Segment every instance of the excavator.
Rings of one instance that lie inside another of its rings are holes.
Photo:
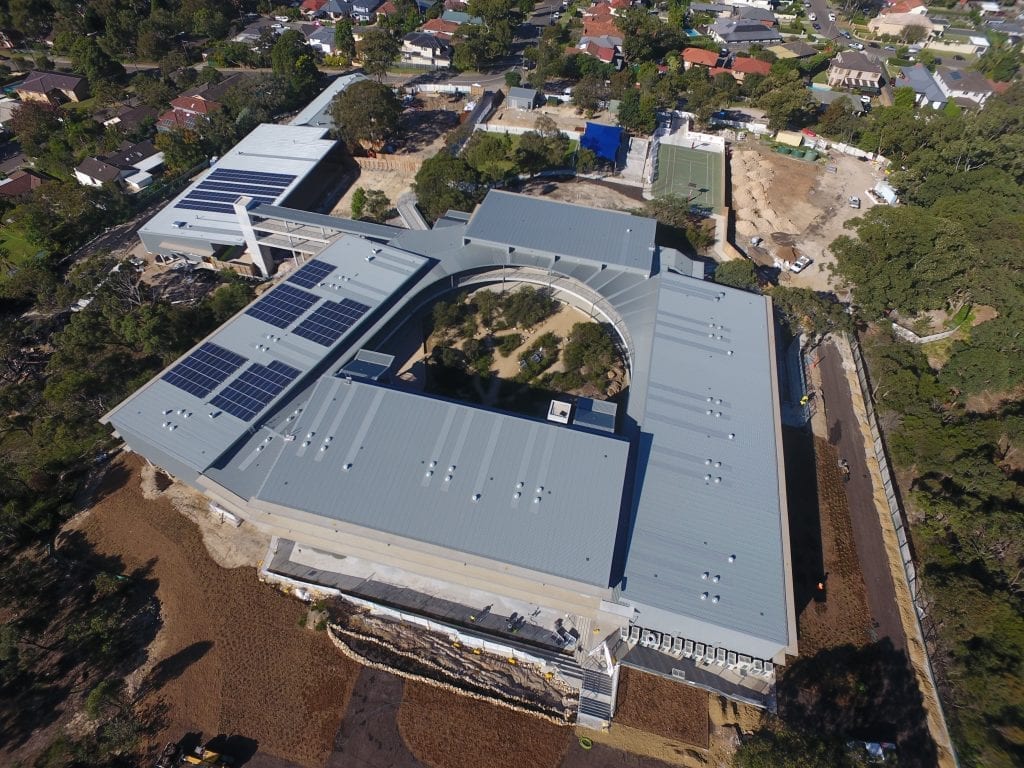
[[[186,766],[199,766],[203,768],[229,768],[234,764],[231,757],[215,751],[206,746],[197,746],[191,751],[184,750],[180,743],[170,742],[165,747],[155,764],[154,768],[182,768]]]

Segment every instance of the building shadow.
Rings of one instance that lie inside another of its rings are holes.
[[[922,696],[913,670],[904,652],[895,648],[887,638],[866,646],[847,645],[824,650],[813,656],[798,659],[785,669],[778,686],[778,710],[783,719],[795,729],[817,733],[827,738],[853,739],[877,742],[888,741],[897,744],[900,767],[930,768],[936,765],[937,750],[928,730]]]
[[[824,580],[824,567],[815,454],[812,436],[809,431],[784,427],[782,431],[784,451],[790,537],[796,613],[800,613],[818,595],[817,584]]]

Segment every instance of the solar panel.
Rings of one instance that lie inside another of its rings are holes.
[[[196,190],[190,193],[186,200],[193,201],[211,201],[222,202],[228,204],[232,204],[240,197],[240,193],[222,193]],[[254,195],[253,200],[260,202],[272,202],[274,198],[270,197],[255,197]]]
[[[288,282],[294,283],[305,288],[311,288],[320,282],[334,271],[336,267],[323,261],[314,259],[304,265],[288,278]]]
[[[229,169],[215,169],[208,178],[213,179],[241,181],[279,186],[287,186],[297,177],[293,175]]]
[[[327,301],[294,329],[293,333],[307,339],[324,346],[330,346],[347,330],[351,327],[369,310],[369,306],[345,298],[341,303]]]
[[[162,379],[184,391],[202,398],[225,380],[246,361],[246,358],[208,341],[161,377]]]
[[[232,206],[217,203],[198,201],[194,201],[186,199],[178,203],[174,207],[176,208],[201,211],[231,214],[235,212]]]
[[[240,194],[278,195],[283,191],[284,187],[280,186],[270,186],[235,183],[213,182],[203,182],[196,189],[201,190],[224,192],[233,192]]]
[[[266,405],[299,375],[299,370],[278,361],[272,361],[267,366],[257,363],[251,365],[210,401],[212,405],[226,412],[246,421],[253,419]]]
[[[255,304],[246,310],[247,314],[282,329],[288,326],[318,300],[317,296],[286,284],[282,284],[271,291]]]

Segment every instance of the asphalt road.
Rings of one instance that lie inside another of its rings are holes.
[[[851,516],[856,548],[865,580],[868,608],[872,616],[874,640],[888,638],[896,649],[905,649],[906,641],[898,609],[879,517],[873,499],[873,488],[867,468],[860,423],[853,410],[849,384],[842,366],[841,356],[831,343],[821,348],[819,365],[822,384],[822,394],[826,410],[829,442],[836,446],[840,456],[849,462],[850,478],[845,487]]]

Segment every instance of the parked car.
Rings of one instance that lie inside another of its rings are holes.
[[[818,20],[817,19],[817,15],[813,12],[808,15],[808,19],[813,22]]]
[[[805,255],[800,257],[790,265],[790,271],[794,273],[799,273],[812,263],[812,259]]]
[[[849,199],[849,206],[854,209],[860,209],[861,205],[860,197],[855,196],[851,196]]]
[[[819,32],[822,28],[820,24],[816,22],[812,24],[813,29]]]
[[[835,22],[837,17],[834,13],[828,13],[828,18],[830,22]]]
[[[863,51],[865,47],[862,43],[856,42],[850,42],[850,48],[859,51]]]
[[[847,39],[851,39],[852,37],[850,32],[845,30],[841,30],[839,34],[843,37]]]

